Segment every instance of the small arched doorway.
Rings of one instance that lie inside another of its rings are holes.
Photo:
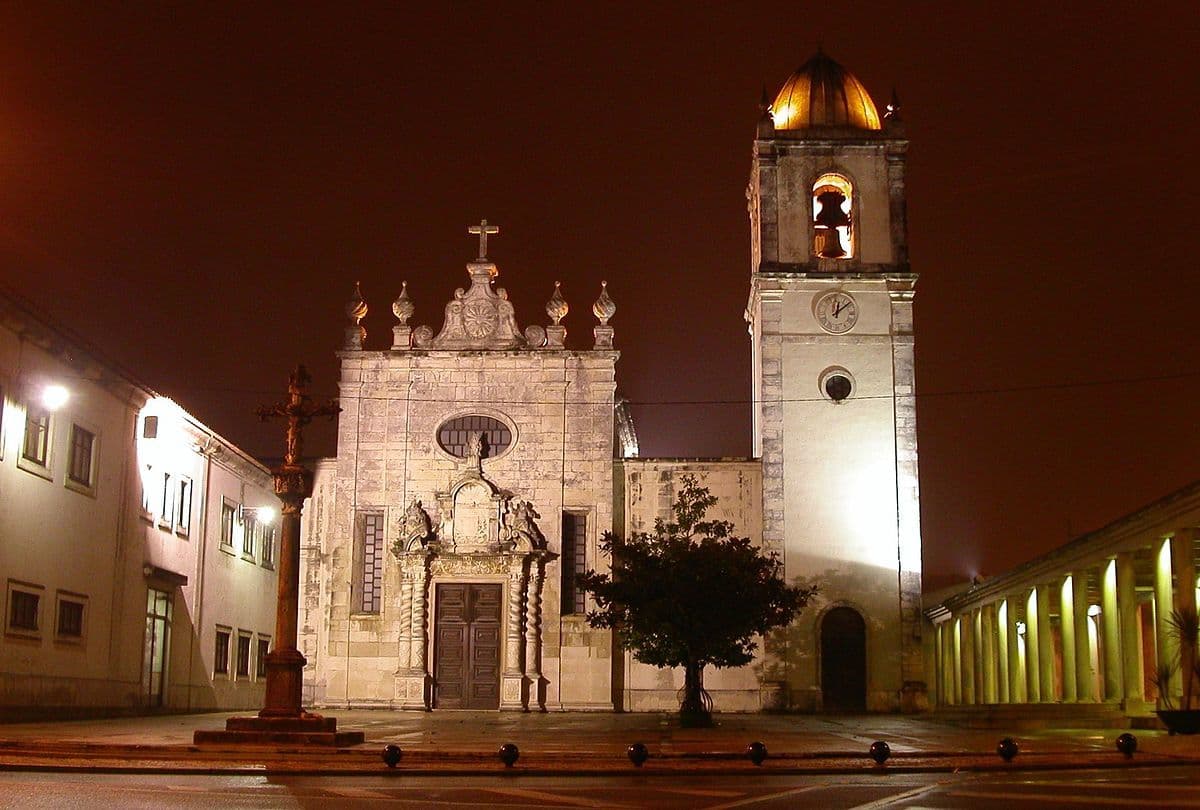
[[[862,616],[854,608],[839,606],[828,611],[821,621],[821,676],[823,707],[826,711],[864,711],[866,707],[866,630]]]

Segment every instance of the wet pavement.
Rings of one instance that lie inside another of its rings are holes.
[[[202,714],[0,725],[0,766],[11,769],[215,773],[355,774],[387,771],[379,753],[386,744],[399,745],[404,753],[397,770],[412,773],[489,773],[503,768],[495,752],[506,741],[521,749],[516,768],[529,773],[603,774],[633,768],[625,753],[630,743],[643,742],[651,757],[640,772],[669,774],[683,770],[717,772],[757,770],[744,753],[749,742],[762,741],[769,753],[760,769],[782,773],[822,773],[879,769],[867,755],[872,742],[883,739],[892,753],[884,768],[896,770],[925,771],[1105,767],[1200,762],[1200,737],[1171,737],[1160,731],[1137,730],[1138,753],[1129,759],[1115,750],[1116,729],[1052,729],[1011,733],[953,727],[924,718],[889,715],[842,716],[717,714],[715,728],[684,729],[673,714],[406,712],[350,710],[325,712],[338,718],[339,729],[364,731],[367,742],[355,747],[192,745],[192,733],[199,729],[222,729],[229,714]],[[1006,735],[1015,738],[1021,750],[1012,763],[1003,762],[996,753],[997,742]]]

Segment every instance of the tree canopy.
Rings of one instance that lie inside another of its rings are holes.
[[[718,500],[691,475],[685,475],[673,507],[672,521],[656,520],[653,533],[637,532],[625,539],[605,532],[600,549],[612,557],[612,575],[589,571],[578,576],[580,586],[593,594],[598,608],[587,615],[591,626],[616,629],[636,660],[658,667],[684,667],[686,673],[683,711],[708,711],[701,684],[704,666],[737,667],[752,662],[758,636],[789,623],[817,592],[815,587],[788,586],[782,579],[779,558],[756,547],[749,538],[734,536],[731,522],[704,519]]]

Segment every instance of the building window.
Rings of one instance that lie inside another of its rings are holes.
[[[496,418],[480,415],[467,415],[449,419],[438,428],[437,435],[438,445],[449,454],[458,458],[466,458],[469,453],[469,443],[474,435],[483,433],[482,452],[481,458],[493,458],[499,456],[513,443],[513,433],[509,426]]]
[[[267,656],[269,652],[269,646],[270,642],[269,638],[262,637],[260,636],[257,641],[256,677],[260,679],[266,677],[267,673]]]
[[[564,512],[562,524],[562,552],[560,564],[562,568],[561,601],[561,614],[581,614],[586,612],[586,593],[577,586],[576,576],[586,572],[587,524],[586,515],[576,513]]]
[[[231,548],[233,545],[234,527],[236,518],[236,506],[228,501],[223,501],[222,505],[220,545]]]
[[[171,479],[170,473],[163,473],[160,478],[161,482],[161,505],[159,516],[160,525],[170,530],[174,516],[174,510],[175,494]]]
[[[818,178],[813,187],[812,196],[814,239],[814,254],[820,258],[839,259],[848,259],[854,256],[852,226],[853,191],[850,181],[840,174],[828,173]]]
[[[184,476],[179,476],[176,487],[176,512],[175,527],[178,534],[185,536],[189,535],[190,528],[192,489],[192,483],[190,479]]]
[[[230,647],[231,631],[227,629],[217,628],[215,638],[214,663],[214,674],[223,675],[228,675],[229,669],[229,651]]]
[[[250,666],[251,644],[251,636],[249,633],[239,632],[237,647],[237,660],[236,677],[241,678],[249,678]]]
[[[373,613],[380,613],[384,549],[383,550],[384,521],[382,513],[362,514],[359,522],[358,589],[357,609],[362,612]]]
[[[56,635],[59,640],[72,641],[78,641],[83,638],[86,598],[77,595],[59,593],[57,608]]]
[[[70,481],[82,487],[89,488],[93,487],[95,437],[93,433],[73,423],[71,433],[71,440],[67,474]]]
[[[242,551],[244,556],[253,559],[255,547],[255,541],[258,530],[258,524],[257,519],[248,515],[244,517],[243,526]]]
[[[262,537],[262,565],[267,568],[274,568],[274,562],[275,531],[273,526],[263,526]]]
[[[8,613],[7,630],[11,633],[19,635],[38,635],[40,631],[40,611],[42,591],[41,587],[20,583],[9,581]]]
[[[50,416],[48,412],[36,409],[30,405],[26,413],[26,424],[22,456],[27,461],[43,467],[47,466],[49,449],[50,423]]]
[[[152,465],[146,465],[140,477],[141,483],[141,509],[142,517],[147,520],[153,520],[152,509],[153,507],[152,488],[150,484],[155,480]]]

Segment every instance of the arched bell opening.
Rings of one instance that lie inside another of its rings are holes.
[[[838,173],[827,173],[820,176],[815,182],[812,189],[812,203],[814,238],[814,253],[818,258],[835,259],[848,259],[854,257],[853,222],[853,187],[849,179]]]

